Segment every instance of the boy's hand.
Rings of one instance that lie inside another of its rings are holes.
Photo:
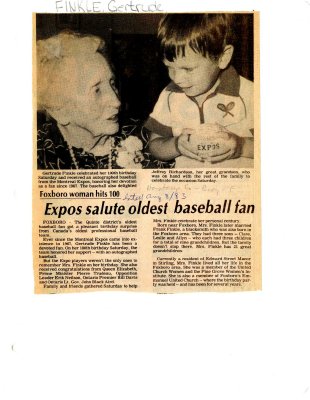
[[[205,158],[196,151],[196,147],[191,141],[191,134],[183,133],[177,137],[176,142],[176,147],[181,156],[182,155],[183,155],[190,158],[203,162]]]
[[[197,130],[187,129],[182,130],[182,135],[187,135],[187,149],[193,153],[212,163],[220,162],[228,159],[240,157],[242,150],[244,139],[226,129],[226,128],[218,124],[204,124],[199,127],[199,134]]]

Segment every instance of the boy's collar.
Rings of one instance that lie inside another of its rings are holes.
[[[216,92],[219,93],[226,95],[233,96],[239,96],[240,86],[240,76],[237,72],[233,66],[229,66],[229,67],[221,72],[220,77],[219,76],[220,81],[219,85],[217,87]]]
[[[233,96],[239,96],[240,84],[240,76],[237,72],[233,66],[229,66],[229,67],[221,72],[219,78],[219,83],[214,85],[208,92],[211,93],[213,92],[214,94],[219,93],[226,95]],[[174,82],[170,82],[167,88],[170,92],[183,93],[183,92]]]

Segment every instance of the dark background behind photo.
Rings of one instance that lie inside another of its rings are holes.
[[[94,34],[102,37],[105,41],[114,66],[121,99],[123,116],[142,119],[146,119],[152,110],[162,89],[168,84],[169,78],[166,70],[159,56],[156,35],[158,23],[162,15],[158,14],[36,14],[36,30],[37,40],[46,38],[66,29],[82,33]],[[232,63],[240,74],[253,81],[253,14],[236,14],[236,29],[237,39]]]

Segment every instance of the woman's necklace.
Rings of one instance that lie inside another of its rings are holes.
[[[73,148],[82,148],[82,154],[91,154],[94,158],[97,164],[97,169],[99,164],[101,164],[100,160],[106,156],[108,159],[107,168],[112,169],[113,157],[115,158],[115,141],[113,136],[107,135],[103,135],[95,137],[92,137],[92,135],[85,136],[86,133],[84,131],[80,132],[81,136],[72,136],[72,133],[75,134],[67,125],[63,126],[58,124],[58,127],[67,145],[68,149],[72,162],[72,168],[74,165],[74,169],[79,169],[80,166]],[[73,140],[71,140],[71,136]]]
[[[112,164],[114,157],[115,142],[115,138],[111,136],[110,137],[110,149],[108,155],[108,169],[112,169]]]
[[[68,148],[72,161],[74,165],[75,169],[79,169],[79,166],[74,153],[72,146],[67,142]]]
[[[115,146],[114,138],[110,136],[109,141],[109,151],[107,155],[108,157],[108,169],[112,169],[112,163],[113,157],[112,153]],[[64,138],[67,144],[70,155],[75,169],[79,169],[79,164],[76,158],[73,148],[66,139],[67,138]]]

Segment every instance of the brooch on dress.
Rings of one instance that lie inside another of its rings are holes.
[[[140,139],[134,136],[130,136],[120,142],[116,149],[116,155],[115,159],[118,166],[124,168],[142,168],[142,162],[144,159],[143,152],[142,154],[143,145]]]

